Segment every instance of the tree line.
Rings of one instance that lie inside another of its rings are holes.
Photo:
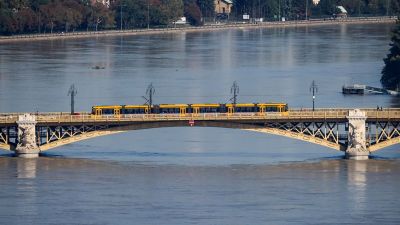
[[[400,17],[397,21],[396,25],[392,32],[392,34],[389,52],[384,60],[385,65],[384,66],[382,70],[381,83],[383,87],[391,90],[395,90],[400,91]]]
[[[348,12],[350,16],[386,15],[396,15],[400,10],[400,0],[321,0],[317,5],[313,4],[312,0],[234,0],[234,4],[233,13],[239,16],[245,13],[249,14],[252,18],[264,18],[272,20],[284,17],[289,20],[303,19],[308,18],[313,18],[328,17],[338,13],[337,6],[343,6]]]
[[[130,29],[170,25],[180,17],[185,16],[191,25],[203,25],[203,18],[216,18],[214,12],[215,0],[111,0],[108,6],[101,1],[91,0],[0,0],[0,34],[4,35],[28,33],[41,33],[68,32],[78,30],[94,31],[106,29]],[[234,0],[230,19],[240,19],[242,15],[246,13],[253,17],[260,17],[272,20],[284,17],[289,20],[304,19],[306,15],[313,17],[331,15],[336,12],[336,5],[342,5],[347,9],[350,15],[379,15],[394,14],[400,11],[400,0],[323,0],[316,6],[312,4],[312,0]]]

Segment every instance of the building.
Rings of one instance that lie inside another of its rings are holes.
[[[312,0],[312,1],[314,5],[318,5],[320,1],[321,0]]]
[[[233,3],[231,0],[215,0],[215,13],[218,14],[230,14]]]
[[[346,9],[342,6],[337,6],[337,10],[338,12],[336,16],[340,18],[346,18],[348,13]]]
[[[100,3],[106,6],[107,7],[111,6],[110,5],[110,0],[91,0],[91,4],[93,5],[97,3]]]

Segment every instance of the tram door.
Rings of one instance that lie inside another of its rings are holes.
[[[180,108],[180,115],[182,116],[186,114],[186,108]]]
[[[148,114],[149,112],[149,108],[147,106],[144,110],[145,114]]]
[[[234,112],[234,108],[232,107],[228,107],[228,114],[233,114]]]
[[[198,115],[200,110],[198,109],[200,108],[196,107],[194,108],[193,109],[193,114]]]
[[[120,109],[114,109],[114,117],[115,117],[119,118],[120,116]]]
[[[97,116],[101,116],[102,114],[102,109],[95,109],[95,115]]]
[[[260,114],[266,113],[265,112],[265,107],[260,107],[260,112],[259,110]]]

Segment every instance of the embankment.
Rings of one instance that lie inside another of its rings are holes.
[[[5,36],[0,36],[0,43],[15,42],[25,41],[48,40],[81,38],[111,36],[146,35],[173,33],[190,32],[213,31],[232,29],[244,29],[267,28],[294,27],[315,26],[341,24],[362,24],[385,23],[394,23],[398,17],[355,17],[351,18],[332,20],[329,19],[325,20],[289,21],[281,22],[266,22],[254,24],[241,23],[221,24],[209,25],[197,27],[168,28],[150,29],[117,30],[111,30],[92,32],[74,32],[62,33],[40,34]]]

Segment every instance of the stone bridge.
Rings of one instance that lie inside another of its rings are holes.
[[[293,110],[281,113],[235,113],[231,114],[221,113],[187,114],[146,114],[108,115],[96,116],[85,112],[78,115],[70,115],[66,113],[20,113],[0,114],[0,149],[14,151],[19,157],[37,157],[39,153],[51,149],[68,144],[100,136],[134,130],[169,127],[183,127],[188,126],[211,127],[232,128],[283,136],[308,142],[344,152],[346,157],[350,159],[367,159],[370,153],[395,144],[400,143],[400,109],[316,109],[315,111],[307,110]]]

